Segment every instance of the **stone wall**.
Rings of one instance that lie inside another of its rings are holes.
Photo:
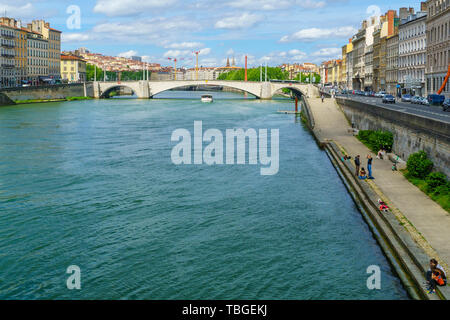
[[[0,106],[2,106],[13,105],[14,103],[8,96],[2,93],[0,93]]]
[[[337,101],[343,110],[348,120],[356,126],[360,130],[386,130],[394,133],[394,142],[393,151],[406,161],[412,153],[424,150],[434,163],[435,169],[444,173],[450,178],[450,125],[444,122],[388,109],[350,100],[338,98]]]
[[[93,87],[92,83],[88,83],[84,84],[83,83],[79,84],[69,84],[46,86],[32,87],[28,87],[12,88],[2,89],[0,93],[5,95],[14,101],[23,100],[39,100],[62,99],[69,97],[78,97],[87,96],[92,97],[94,96]]]

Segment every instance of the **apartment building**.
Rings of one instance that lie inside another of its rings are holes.
[[[34,32],[27,32],[27,63],[28,67],[27,78],[31,81],[32,85],[39,85],[49,81],[48,74],[49,76],[48,58],[49,60],[49,50],[48,52],[49,45],[48,40],[44,38],[42,34]]]
[[[386,61],[386,91],[390,94],[395,96],[399,93],[397,89],[398,81],[398,70],[399,48],[399,42],[398,27],[393,35],[387,38],[386,43],[387,48]]]
[[[70,83],[79,82],[86,82],[86,61],[79,57],[74,55],[67,55],[61,54],[61,74],[62,80]]]
[[[12,87],[16,85],[16,60],[15,62],[16,50],[15,51],[16,44],[17,32],[15,28],[4,24],[0,24],[0,85],[1,88]]]
[[[426,54],[426,67],[425,71],[426,75],[426,90],[428,94],[435,93],[439,90],[443,83],[447,73],[450,63],[450,0],[428,0],[426,4],[427,6],[427,17],[426,22],[427,26],[426,45],[427,43]],[[447,84],[442,93],[444,95],[448,98],[450,97],[450,83]]]
[[[407,94],[423,96],[426,95],[425,88],[425,76],[426,54],[427,41],[426,36],[426,25],[427,13],[422,11],[415,14],[411,13],[406,19],[401,20],[399,28],[399,71],[398,80],[403,94]]]
[[[28,31],[24,28],[22,28],[21,22],[16,20],[12,18],[4,17],[0,17],[0,24],[8,26],[15,29],[15,36],[16,34],[15,43],[15,70],[16,86],[26,82],[27,78],[27,33]]]
[[[48,41],[48,77],[54,80],[61,80],[61,73],[60,75],[61,68],[61,31],[51,28],[49,23],[42,20],[35,20],[30,24],[28,24],[28,29],[34,32],[38,33],[42,35],[44,39]]]

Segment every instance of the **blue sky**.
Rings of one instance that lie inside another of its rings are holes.
[[[200,64],[204,66],[223,66],[228,56],[235,57],[238,65],[243,65],[244,56],[248,54],[250,66],[255,66],[266,61],[270,64],[312,62],[317,63],[339,56],[342,47],[361,24],[362,20],[378,12],[383,13],[390,9],[409,7],[419,8],[420,1],[402,0],[361,1],[353,0],[153,0],[13,0],[0,0],[0,12],[27,22],[35,18],[43,18],[49,21],[53,27],[63,31],[62,50],[69,50],[85,47],[94,52],[110,55],[128,56],[133,55],[143,56],[147,61],[170,65],[169,56],[182,59],[179,65],[190,67],[194,66],[193,51],[201,49]]]

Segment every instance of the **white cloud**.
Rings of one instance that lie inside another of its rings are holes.
[[[209,55],[211,53],[211,49],[209,48],[203,48],[205,49],[201,49],[199,53],[199,55],[204,55],[202,56]]]
[[[191,52],[187,50],[170,50],[166,52],[165,52],[163,56],[169,58],[167,57],[174,58],[179,58],[191,54]]]
[[[246,13],[241,14],[243,15],[237,16],[231,16],[220,20],[215,23],[215,28],[220,29],[244,29],[249,28],[255,25],[263,20],[264,18],[262,15]]]
[[[227,6],[238,9],[257,10],[269,11],[276,10],[282,10],[287,9],[294,6],[298,6],[307,9],[323,8],[326,4],[326,1],[303,0],[232,0],[226,3]]]
[[[164,45],[164,48],[171,49],[192,49],[204,47],[204,44],[197,42],[179,42],[177,43],[172,43]]]
[[[32,17],[35,13],[35,9],[32,3],[26,3],[22,5],[20,5],[15,2],[14,1],[14,5],[10,5],[6,3],[0,3],[0,13],[2,17],[6,10],[7,16],[14,17]]]
[[[286,0],[233,0],[229,2],[228,1],[227,5],[234,8],[254,10],[271,10],[284,9],[292,5],[292,1]]]
[[[292,63],[297,62],[295,63],[304,62],[307,58],[307,54],[304,52],[297,49],[291,49],[293,50],[278,52],[273,52],[269,54],[263,56],[259,59],[259,63],[265,64],[267,62],[272,65],[279,65],[283,63]]]
[[[130,22],[113,22],[100,24],[94,27],[92,31],[94,34],[101,35],[102,38],[117,41],[123,41],[128,43],[132,42],[136,42],[140,43],[149,41],[163,43],[169,39],[179,37],[185,33],[198,31],[201,27],[197,22],[181,17],[174,17],[170,18],[161,18],[138,20]]]
[[[311,56],[316,57],[332,57],[336,58],[342,54],[342,49],[340,48],[323,48],[318,51],[312,53]]]
[[[199,60],[199,65],[203,67],[217,67],[219,63],[217,59],[215,58],[203,58]]]
[[[326,2],[324,1],[303,0],[302,0],[297,0],[297,5],[301,6],[303,8],[307,9],[311,9],[322,8],[326,6]]]
[[[88,34],[82,33],[62,33],[61,40],[64,43],[74,43],[86,41],[94,40],[93,36]]]
[[[147,10],[166,8],[171,6],[175,4],[178,0],[163,0],[165,1],[157,0],[98,0],[94,8],[94,13],[102,13],[108,16],[114,17],[117,16],[127,16],[138,15],[142,13]]]
[[[118,56],[121,57],[130,58],[134,56],[137,56],[138,54],[138,52],[133,50],[129,50],[131,51],[124,52],[119,54]]]
[[[316,28],[302,29],[295,33],[291,35],[282,37],[280,42],[305,41],[311,41],[329,38],[336,37],[340,38],[343,37],[347,37],[351,36],[357,32],[356,28],[349,26],[342,27],[325,29]]]

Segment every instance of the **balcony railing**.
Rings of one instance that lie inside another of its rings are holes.
[[[15,68],[15,65],[14,64],[10,65],[11,64],[4,64],[0,65],[4,68],[9,69]]]
[[[3,43],[1,43],[1,46],[7,48],[14,48],[15,46],[11,44]]]
[[[4,38],[11,39],[15,39],[15,36],[14,35],[6,34],[2,34],[0,35]]]
[[[1,56],[3,57],[10,58],[14,58],[15,56],[15,55],[4,53],[2,53]]]

